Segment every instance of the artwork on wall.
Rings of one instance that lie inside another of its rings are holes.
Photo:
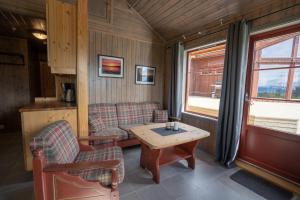
[[[98,75],[100,77],[106,77],[119,78],[123,78],[124,66],[124,58],[119,57],[107,56],[102,55],[98,55],[98,70],[99,68]]]
[[[140,65],[136,65],[136,84],[150,85],[154,85],[155,83],[155,78],[156,68],[154,67],[149,67]]]

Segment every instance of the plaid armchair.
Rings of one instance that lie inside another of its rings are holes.
[[[35,189],[35,195],[36,199],[52,199],[53,195],[61,195],[60,198],[79,198],[88,196],[92,197],[96,195],[107,195],[111,199],[119,199],[119,194],[117,190],[117,185],[123,181],[124,177],[124,162],[121,148],[115,145],[116,136],[110,136],[76,138],[68,122],[63,120],[54,123],[41,130],[36,137],[33,138],[30,144],[30,148],[34,156],[33,165],[33,169]],[[102,139],[115,141],[111,146],[97,150],[90,146],[82,145],[79,141],[88,140],[86,141],[102,140]],[[83,189],[88,187],[92,189]],[[82,191],[79,192],[81,187]]]

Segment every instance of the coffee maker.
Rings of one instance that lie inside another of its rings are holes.
[[[61,84],[62,90],[62,98],[61,96],[62,101],[69,103],[74,103],[75,101],[75,84],[73,83],[63,83]]]

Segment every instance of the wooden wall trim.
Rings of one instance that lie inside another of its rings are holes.
[[[78,136],[88,136],[88,0],[78,0],[77,3],[77,102],[78,110],[77,108],[78,124]]]
[[[300,195],[300,185],[296,183],[284,178],[269,171],[252,164],[240,159],[239,159],[235,161],[236,165],[241,168],[269,181],[276,185],[277,185],[298,195]]]

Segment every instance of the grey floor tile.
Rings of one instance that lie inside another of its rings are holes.
[[[205,193],[202,188],[198,188],[198,187],[189,193],[183,195],[175,199],[178,200],[210,200],[208,196],[205,196]]]
[[[146,188],[142,189],[137,192],[139,198],[143,200],[173,200],[172,195],[171,197],[165,189],[164,191],[164,188],[157,184]]]
[[[124,161],[125,172],[126,174],[130,174],[133,171],[138,169],[139,167],[140,169],[140,164],[138,163],[140,163],[138,159],[132,159],[134,158],[128,159],[125,158]]]
[[[227,186],[221,182],[217,180],[214,181],[207,184],[203,184],[201,187],[201,188],[203,191],[203,197],[204,195],[205,199],[214,200],[221,200],[219,199],[226,200],[252,200],[250,197],[246,196],[242,193],[236,191]]]
[[[0,190],[0,199],[3,200],[13,200],[17,199],[28,200],[33,200],[34,193],[33,190],[33,183],[31,182],[24,182],[26,183],[21,183],[5,186],[1,187]]]
[[[187,179],[198,186],[209,183],[209,182],[213,181],[222,176],[225,175],[228,169],[225,168],[221,166],[216,163],[198,163],[200,164],[196,164],[196,166],[195,170],[191,170],[190,172],[182,173],[183,177]]]
[[[157,184],[153,182],[151,173],[141,168],[138,169],[133,171],[128,175],[128,181],[129,179],[131,186],[135,189],[133,190],[137,191],[143,188],[148,187],[152,185],[156,185]]]
[[[300,196],[296,195],[295,194],[292,200],[300,200]]]
[[[198,187],[186,179],[185,179],[180,175],[176,175],[161,182],[162,187],[171,195],[174,199],[180,196],[184,196],[190,193],[193,193]]]
[[[133,185],[132,186],[131,182],[127,176],[125,176],[124,181],[120,184],[118,188],[119,190],[120,196],[124,196],[135,191],[135,189]]]
[[[136,193],[134,192],[127,195],[123,196],[122,197],[121,195],[120,200],[143,200],[141,199],[140,199]]]

